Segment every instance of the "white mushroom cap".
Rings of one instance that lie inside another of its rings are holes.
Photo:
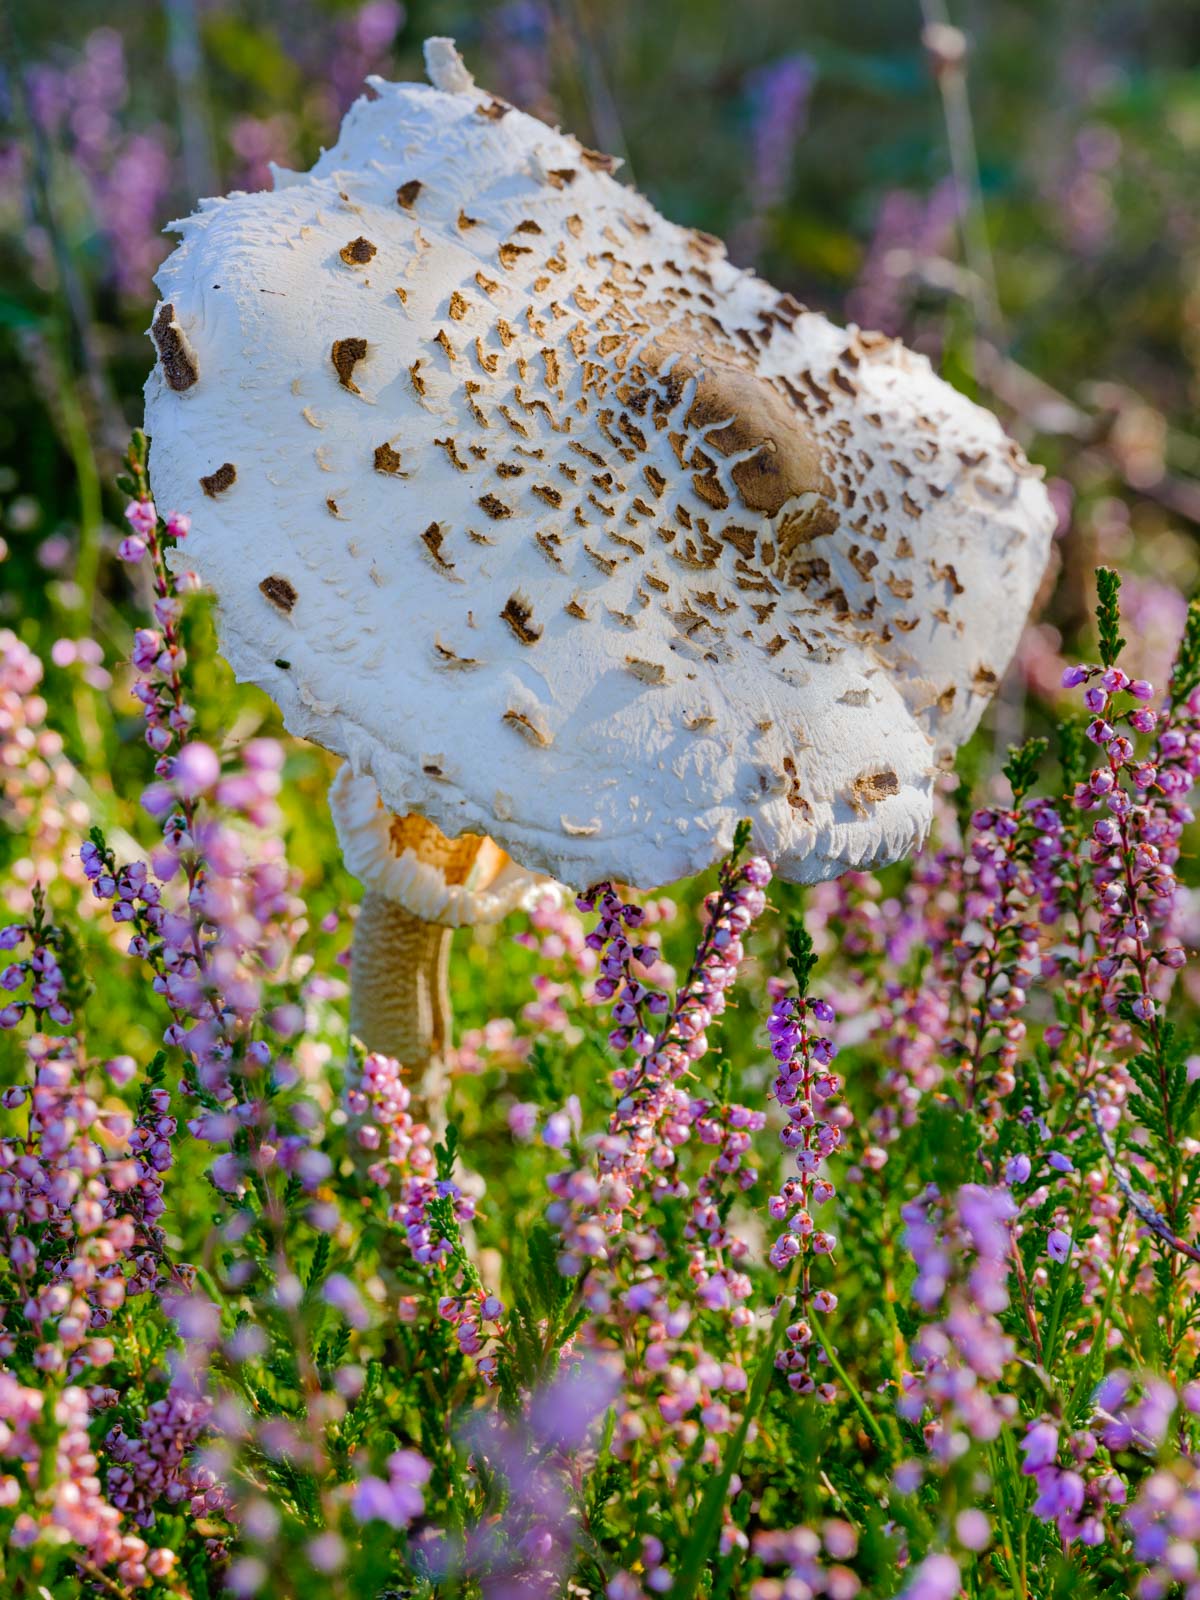
[[[467,834],[450,841],[420,816],[397,817],[384,806],[373,780],[343,765],[330,788],[330,806],[347,869],[369,890],[381,894],[422,920],[452,928],[497,922],[519,906],[530,905],[550,884],[546,878],[517,865],[490,839]]]
[[[219,594],[224,649],[237,671],[275,697],[292,732],[325,745],[374,778],[389,810],[493,837],[520,862],[578,885],[610,876],[645,888],[703,869],[725,850],[740,817],[783,876],[806,881],[899,857],[926,833],[935,770],[971,732],[1012,654],[1045,564],[1054,517],[1043,485],[995,420],[935,376],[925,359],[882,337],[839,328],[730,264],[717,240],[672,225],[610,175],[613,162],[478,90],[445,41],[430,41],[435,88],[373,81],[311,173],[276,173],[276,190],[204,203],[159,274],[158,363],[146,387],[152,475],[160,504],[197,507],[186,557]]]

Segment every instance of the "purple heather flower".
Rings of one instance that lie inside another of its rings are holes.
[[[1072,1252],[1073,1246],[1071,1236],[1061,1229],[1055,1228],[1049,1234],[1047,1240],[1047,1252],[1051,1259],[1058,1263],[1062,1263],[1068,1260]]]

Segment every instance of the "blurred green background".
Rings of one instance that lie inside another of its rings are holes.
[[[1096,560],[1121,566],[1140,670],[1160,677],[1197,572],[1200,481],[1200,6],[1189,0],[979,0],[944,11],[943,0],[505,0],[249,0],[70,0],[56,7],[4,0],[0,160],[0,617],[43,653],[61,640],[46,691],[76,711],[68,742],[105,741],[105,711],[87,701],[129,652],[129,577],[114,559],[121,505],[110,486],[121,446],[140,414],[154,268],[168,247],[162,227],[205,193],[267,184],[269,160],[305,166],[329,140],[368,73],[419,78],[424,36],[453,34],[481,84],[626,160],[625,172],[667,215],[726,237],[733,256],[829,314],[905,335],[954,381],[994,407],[1049,474],[1062,517],[1055,576],[997,715],[1001,734],[1019,732],[1027,693],[1052,694],[1061,648],[1081,643]]]

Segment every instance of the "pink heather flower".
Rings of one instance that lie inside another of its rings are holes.
[[[389,1479],[372,1476],[364,1477],[357,1486],[351,1504],[352,1512],[358,1521],[381,1520],[398,1529],[406,1528],[424,1509],[423,1489],[431,1473],[431,1466],[416,1450],[404,1449],[393,1453],[388,1459]]]
[[[1057,1428],[1053,1424],[1043,1421],[1029,1423],[1021,1448],[1025,1458],[1022,1465],[1022,1473],[1031,1475],[1056,1462],[1059,1445],[1059,1436]]]
[[[168,535],[180,542],[187,537],[191,526],[191,519],[188,514],[173,511],[166,520],[166,528]]]
[[[136,534],[146,536],[153,534],[157,526],[157,513],[153,502],[149,500],[138,500],[129,503],[125,509],[125,516]]]
[[[902,1592],[902,1600],[957,1600],[961,1586],[961,1575],[958,1565],[952,1557],[943,1553],[937,1553],[929,1556],[916,1567]]]
[[[199,741],[191,741],[179,751],[172,764],[171,778],[179,793],[188,799],[195,799],[212,788],[219,778],[221,769],[219,758],[207,744]]]
[[[979,1509],[968,1509],[959,1513],[955,1520],[955,1531],[960,1543],[967,1549],[977,1553],[986,1549],[991,1541],[991,1527],[987,1515]]]
[[[325,1281],[321,1289],[322,1298],[342,1314],[352,1327],[362,1329],[369,1326],[370,1317],[357,1289],[348,1277],[340,1273],[333,1273]]]
[[[217,1158],[210,1170],[210,1175],[214,1184],[221,1190],[230,1193],[240,1190],[242,1186],[242,1164],[238,1156],[232,1153],[227,1153]]]
[[[136,535],[131,535],[124,538],[119,542],[117,550],[118,557],[121,561],[131,564],[135,564],[141,561],[147,553],[147,545],[141,537]]]
[[[344,1542],[335,1532],[329,1531],[318,1536],[307,1544],[306,1551],[310,1562],[316,1572],[331,1573],[338,1571],[344,1566],[346,1557],[346,1547]]]
[[[551,1148],[560,1149],[568,1144],[572,1136],[579,1133],[582,1123],[581,1105],[577,1096],[573,1095],[568,1098],[563,1110],[552,1113],[547,1119],[542,1136],[544,1143]]]
[[[1052,1229],[1047,1238],[1047,1252],[1051,1259],[1060,1263],[1065,1262],[1069,1257],[1072,1251],[1072,1241],[1070,1235],[1060,1229]]]
[[[509,1108],[507,1116],[508,1127],[514,1138],[524,1142],[530,1141],[535,1136],[540,1110],[534,1102],[516,1102]]]

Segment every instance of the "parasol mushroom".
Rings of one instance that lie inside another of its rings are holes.
[[[416,1080],[413,1087],[424,1105],[435,1110],[443,1099],[446,1052],[450,1042],[449,957],[453,930],[497,921],[547,888],[546,878],[517,866],[491,839],[466,832],[451,840],[420,815],[396,816],[384,806],[372,778],[354,774],[348,765],[341,768],[330,788],[330,805],[347,868],[366,888],[356,925],[350,1021],[351,1032],[377,1050],[409,1064]]]
[[[896,859],[924,838],[936,774],[975,726],[1012,654],[1047,559],[1053,514],[1039,475],[997,423],[893,339],[834,324],[730,263],[717,239],[671,224],[611,174],[616,163],[477,89],[449,40],[428,41],[430,87],[373,80],[310,173],[275,173],[275,191],[204,202],[156,279],[164,297],[151,327],[160,358],[146,388],[153,483],[163,504],[201,503],[187,553],[219,596],[223,647],[236,670],[276,698],[289,729],[344,756],[352,773],[370,775],[389,813],[430,823],[438,840],[489,839],[523,866],[582,886],[608,877],[646,888],[701,871],[726,851],[739,817],[782,877],[805,882]],[[380,982],[367,921],[356,947],[357,981]]]

